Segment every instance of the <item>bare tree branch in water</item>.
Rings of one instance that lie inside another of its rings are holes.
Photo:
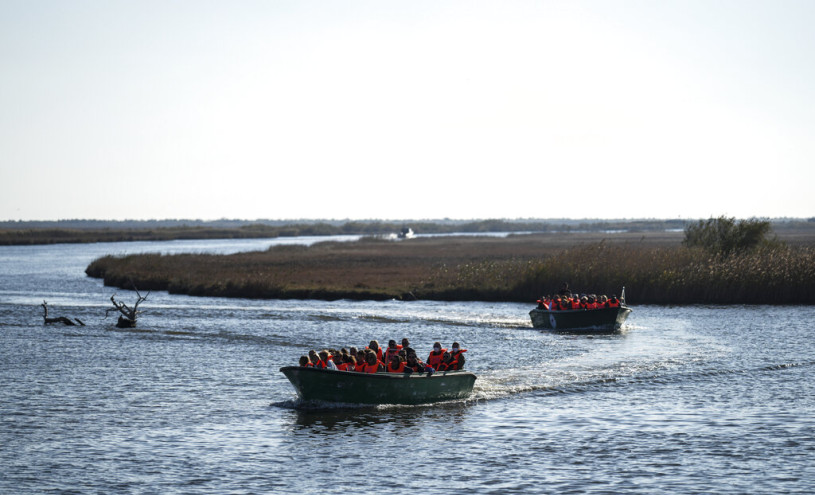
[[[115,293],[110,299],[114,307],[106,309],[106,317],[112,312],[118,311],[120,313],[116,326],[119,328],[131,328],[136,327],[137,317],[141,312],[138,308],[141,303],[146,300],[149,294],[142,296],[134,285],[134,289],[137,295],[137,300],[131,309],[126,303],[115,300]]]
[[[50,324],[57,323],[61,323],[67,326],[76,326],[78,323],[81,327],[86,325],[76,317],[76,323],[70,319],[64,316],[54,318],[48,317],[48,310],[47,301],[44,300],[41,305],[44,310],[43,316],[45,325]]]

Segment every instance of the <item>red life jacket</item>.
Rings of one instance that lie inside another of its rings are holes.
[[[367,373],[374,373],[378,372],[379,368],[379,362],[375,363],[377,364],[371,365],[370,365],[366,363],[364,366],[364,372]]]
[[[452,361],[446,363],[444,362],[440,363],[437,369],[437,371],[450,371],[455,370],[455,365],[454,361],[450,360]]]
[[[463,353],[467,351],[466,349],[461,349],[457,352],[451,352],[451,360],[448,366],[448,370],[456,370],[461,369],[459,362],[459,356]]]
[[[360,372],[364,372],[365,367],[366,363],[363,361],[361,361],[356,363],[353,371]]]
[[[611,308],[621,307],[620,306],[620,301],[617,299],[609,299],[607,303],[607,306]]]
[[[391,358],[395,355],[398,355],[399,349],[397,348],[388,348],[385,353],[383,361],[389,363],[391,362]]]
[[[587,309],[591,310],[595,309],[599,308],[598,307],[596,302],[589,302],[587,305]]]
[[[579,300],[575,299],[574,298],[571,302],[570,308],[574,310],[579,309],[580,309],[580,304]]]
[[[401,361],[400,361],[398,366],[395,369],[392,365],[390,362],[387,368],[387,371],[391,373],[403,373],[405,369],[405,363]]]
[[[320,369],[326,369],[327,367],[327,363],[321,359],[316,363],[315,362],[314,367]]]
[[[414,371],[415,372],[422,372],[427,366],[428,365],[424,363],[417,359],[416,364],[411,366],[411,365],[406,364],[406,368],[408,368]]]
[[[427,364],[435,369],[438,369],[438,365],[442,362],[444,352],[448,349],[444,348],[437,354],[435,354],[435,351],[431,352],[427,360]]]

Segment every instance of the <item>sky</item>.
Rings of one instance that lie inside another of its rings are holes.
[[[701,218],[716,217],[809,218],[815,213],[815,1],[737,0],[398,1],[0,0],[0,220],[121,219],[272,219]]]

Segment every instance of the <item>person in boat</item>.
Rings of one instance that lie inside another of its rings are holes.
[[[394,355],[398,355],[401,348],[402,347],[397,345],[395,340],[389,340],[388,347],[385,352],[383,362],[390,364],[391,359]]]
[[[451,363],[448,367],[448,370],[458,370],[463,369],[466,360],[462,354],[468,350],[461,348],[458,342],[453,342],[450,353],[451,357]]]
[[[437,370],[442,361],[444,353],[448,350],[442,348],[440,342],[434,342],[433,349],[429,355],[427,360],[427,364]]]
[[[436,370],[440,372],[447,371],[451,371],[456,368],[452,367],[456,365],[452,362],[452,358],[450,352],[444,352],[441,362],[436,369]]]
[[[366,361],[365,357],[365,353],[359,351],[357,355],[354,368],[352,371],[359,372],[361,373],[365,371]]]
[[[412,348],[409,348],[407,355],[405,366],[405,372],[426,372],[431,373],[435,371],[432,366],[430,366],[418,359],[418,356]]]
[[[312,365],[308,357],[304,355],[300,357],[299,361],[299,365],[302,367],[311,367]]]
[[[337,370],[343,364],[344,360],[343,355],[341,352],[334,349],[330,349],[329,352],[334,363],[337,367]]]
[[[366,364],[364,367],[363,372],[368,373],[375,373],[381,371],[385,371],[385,368],[379,360],[374,352],[366,353]]]
[[[543,310],[549,310],[549,305],[546,296],[541,296],[541,298],[537,300],[538,305],[536,309]]]
[[[319,357],[316,351],[314,350],[310,350],[308,355],[312,366],[315,366],[319,361]]]
[[[342,364],[337,367],[341,371],[355,371],[356,361],[354,357],[349,354],[343,354],[343,360]]]
[[[381,349],[377,340],[371,340],[368,347],[370,349],[375,353],[378,360],[382,361],[383,357],[383,353]]]
[[[329,369],[336,370],[337,367],[328,350],[323,350],[318,353],[319,358],[318,362],[314,366],[315,368],[322,369]]]
[[[609,299],[607,303],[607,307],[613,308],[617,308],[620,307],[620,302],[616,295],[612,294],[611,298]]]
[[[571,297],[572,293],[567,282],[564,282],[561,287],[558,293],[559,296],[564,297]]]
[[[397,354],[392,355],[387,367],[387,372],[392,373],[404,373],[406,365],[404,360]]]
[[[403,338],[401,341],[401,349],[405,349],[410,348],[410,343],[408,339],[407,338]]]

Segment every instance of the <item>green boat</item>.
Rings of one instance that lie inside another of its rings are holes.
[[[471,393],[477,376],[467,371],[454,371],[429,373],[363,373],[294,366],[288,366],[280,369],[293,385],[300,399],[310,401],[317,401],[358,404],[418,404],[467,398]]]
[[[563,331],[608,332],[618,331],[621,327],[632,310],[628,306],[623,306],[612,308],[564,310],[551,311],[544,309],[534,309],[529,312],[532,323],[534,328]]]

